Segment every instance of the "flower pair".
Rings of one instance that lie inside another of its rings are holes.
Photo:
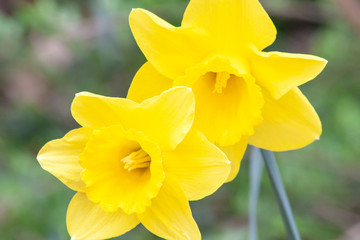
[[[248,143],[263,148],[278,151],[300,148],[318,138],[321,133],[321,124],[315,111],[297,87],[314,78],[324,67],[327,61],[315,56],[274,52],[267,53],[261,51],[275,40],[276,30],[270,19],[257,0],[192,0],[186,9],[181,27],[174,27],[151,13],[141,9],[134,9],[130,15],[130,25],[137,42],[148,60],[140,69],[133,80],[127,99],[105,97],[85,92],[77,94],[72,105],[73,118],[83,127],[71,131],[62,138],[47,143],[39,152],[38,159],[44,169],[52,173],[73,190],[78,191],[69,205],[67,217],[68,230],[73,239],[102,239],[121,235],[141,223],[154,234],[167,239],[201,239],[200,233],[192,217],[188,201],[201,199],[217,190],[224,182],[232,180],[238,172],[242,156]]]

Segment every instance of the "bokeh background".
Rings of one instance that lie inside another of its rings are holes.
[[[146,61],[132,37],[128,24],[128,16],[131,8],[140,7],[148,9],[175,25],[179,25],[188,0],[94,0],[90,1],[56,0],[0,0],[0,240],[56,240],[69,239],[65,224],[65,216],[68,203],[74,193],[54,177],[42,169],[36,160],[37,151],[49,140],[62,137],[66,132],[77,126],[70,113],[70,105],[75,93],[82,91],[89,91],[104,95],[125,97],[131,80],[137,69]],[[324,239],[353,240],[360,239],[360,42],[360,0],[262,0],[263,5],[269,13],[278,29],[277,41],[266,50],[274,50],[314,54],[326,58],[329,62],[324,72],[314,80],[301,87],[317,110],[323,123],[323,133],[320,140],[303,149],[276,154],[281,172],[292,206],[303,239]],[[248,161],[245,156],[239,174],[235,181],[224,185],[216,194],[192,204],[193,213],[205,240],[218,240],[248,239],[247,221],[249,196]],[[258,210],[259,239],[286,239],[283,224],[266,173],[264,173]],[[118,239],[159,239],[140,226]]]

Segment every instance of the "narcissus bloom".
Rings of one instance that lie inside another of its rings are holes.
[[[188,200],[197,200],[214,192],[226,179],[230,171],[230,164],[224,153],[211,143],[198,131],[192,128],[194,116],[194,95],[188,87],[177,87],[164,92],[139,104],[127,99],[106,97],[85,92],[77,94],[72,105],[72,115],[82,127],[71,131],[62,138],[48,142],[38,153],[38,160],[43,168],[53,174],[69,187],[78,192],[71,201],[67,213],[67,226],[72,239],[104,239],[121,235],[133,228],[141,222],[150,231],[165,239],[201,239],[200,233],[191,213]]]
[[[276,28],[258,0],[191,0],[186,10],[180,27],[175,27],[144,9],[134,9],[130,15],[130,26],[137,43],[148,61],[138,72],[129,90],[128,98],[140,101],[173,86],[188,86],[192,88],[196,98],[196,116],[194,125],[204,133],[209,140],[221,146],[226,146],[225,151],[241,157],[247,143],[262,148],[275,151],[282,151],[300,148],[319,138],[321,131],[321,123],[315,111],[304,95],[299,91],[298,86],[314,78],[322,71],[327,61],[319,57],[310,55],[275,52],[262,52],[264,48],[272,44],[276,37]],[[233,165],[234,169],[230,178],[235,176],[240,162],[239,158]]]

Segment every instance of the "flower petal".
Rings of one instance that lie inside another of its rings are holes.
[[[280,99],[276,100],[264,91],[265,103],[263,110],[264,122],[255,128],[255,134],[249,138],[249,144],[262,148],[274,151],[284,151],[296,149],[303,147],[318,139],[321,133],[321,123],[317,114],[309,102],[299,89],[295,88],[284,95]]]
[[[235,144],[232,145],[219,147],[226,155],[230,161],[231,163],[231,170],[226,182],[229,182],[233,180],[237,175],[240,168],[240,165],[247,147],[248,142],[248,138],[247,136],[243,136],[240,140],[240,141]]]
[[[76,191],[83,191],[85,186],[81,179],[81,175],[80,174],[83,169],[79,162],[79,156],[84,149],[85,145],[89,138],[93,130],[86,128],[80,128],[71,131],[64,136],[63,138],[50,141],[39,151],[37,158],[42,168],[54,175],[66,185],[70,188]]]
[[[276,52],[260,52],[253,48],[254,52],[250,58],[250,62],[252,74],[255,78],[258,84],[267,89],[273,97],[277,99],[284,95],[288,91],[313,79],[323,70],[327,62],[325,59],[316,56],[303,54],[295,54]]]
[[[140,103],[146,99],[160,94],[164,91],[172,87],[173,81],[158,72],[150,63],[151,62],[146,62],[138,71],[133,79],[130,87],[128,93],[127,98]]]
[[[67,227],[72,240],[99,239],[105,239],[115,237],[123,234],[134,228],[140,222],[135,214],[129,215],[125,214],[121,209],[115,212],[106,212],[97,204],[90,201],[84,193],[77,193],[70,202],[67,213]]]
[[[167,239],[179,239],[194,240],[201,239],[201,235],[196,223],[193,219],[190,207],[185,195],[175,177],[168,174],[165,179],[164,184],[160,191],[158,196],[152,201],[152,205],[143,213],[137,214],[142,224],[151,232],[160,237]]]
[[[167,77],[174,78],[178,76],[183,75],[186,68],[194,65],[207,55],[207,53],[204,49],[206,42],[202,33],[189,31],[189,29],[177,28],[171,25],[148,11],[141,9],[133,9],[129,17],[129,21],[132,32],[138,45],[146,57],[154,66],[158,70]]]
[[[186,87],[175,87],[163,92],[162,94],[144,101],[140,104],[142,108],[137,109],[135,116],[137,116],[133,124],[139,125],[139,130],[143,131],[147,137],[158,144],[162,150],[170,150],[175,148],[184,138],[190,129],[194,120],[195,104],[194,96],[190,88]]]
[[[200,132],[196,130],[191,130],[187,135],[183,141],[179,144],[175,150],[167,152],[163,152],[163,161],[165,172],[168,172],[176,176],[188,200],[198,200],[211,194],[217,190],[226,180],[230,171],[230,163],[224,153],[206,139],[206,137]]]
[[[211,34],[211,37],[223,47],[237,48],[238,45],[242,45],[250,43],[254,44],[257,48],[261,50],[273,43],[276,37],[276,29],[268,15],[260,4],[258,0],[191,0],[185,12],[182,24],[183,27],[193,26],[204,29]]]
[[[118,124],[126,125],[127,123],[132,122],[130,111],[139,106],[138,104],[130,100],[122,98],[108,97],[103,96],[86,92],[81,92],[76,94],[71,107],[71,111],[74,118],[79,124],[85,127],[98,128]]]

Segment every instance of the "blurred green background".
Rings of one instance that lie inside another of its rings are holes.
[[[131,8],[142,7],[154,12],[175,25],[179,25],[187,0],[95,0],[91,1],[29,0],[1,0],[0,5],[0,228],[0,240],[56,240],[69,239],[65,224],[66,207],[74,193],[54,177],[42,169],[36,160],[36,153],[47,141],[61,137],[68,131],[77,126],[70,113],[70,105],[75,93],[85,91],[112,96],[125,96],[131,80],[137,69],[146,61],[132,37],[128,24],[128,16]],[[329,62],[324,72],[318,77],[301,88],[317,110],[323,123],[323,133],[320,140],[301,150],[275,154],[293,209],[299,229],[303,239],[328,239],[351,240],[360,239],[360,58],[360,1],[353,0],[261,0],[264,6],[271,16],[278,30],[278,40],[266,50],[274,50],[314,54],[326,58]],[[217,193],[200,201],[192,203],[193,213],[205,240],[226,239],[247,239],[248,178],[248,161],[246,157],[235,181],[224,185]],[[266,174],[264,174],[258,210],[259,218],[259,239],[286,239],[280,214]],[[140,226],[118,239],[158,239]]]

